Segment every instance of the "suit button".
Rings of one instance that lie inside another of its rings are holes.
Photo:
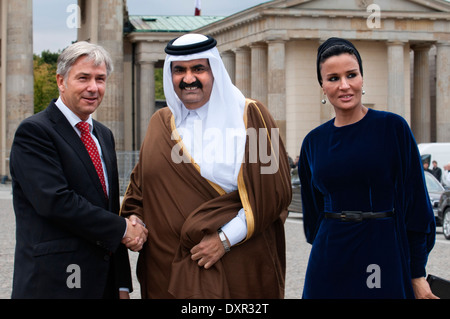
[[[104,259],[105,261],[109,261],[110,260],[110,256],[108,255],[104,255]]]

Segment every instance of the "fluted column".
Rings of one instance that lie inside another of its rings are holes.
[[[447,43],[439,43],[436,45],[437,49],[436,54],[436,132],[437,142],[446,142],[450,141],[450,68],[450,43],[446,42]]]
[[[404,43],[398,41],[394,42],[387,42],[388,48],[387,47],[388,57],[388,104],[387,106],[389,111],[400,115],[405,117],[405,85],[404,74],[405,70],[404,65]]]
[[[268,43],[268,75],[269,73],[268,82],[268,107],[280,130],[280,136],[284,142],[286,140],[286,92],[285,88],[286,84],[285,59],[285,42],[282,40],[270,40]]]
[[[227,51],[221,53],[222,60],[229,75],[232,82],[235,83],[235,54],[231,51]]]
[[[11,147],[15,131],[22,120],[34,113],[33,62],[33,47],[32,24],[32,0],[20,0],[18,1],[7,1],[7,39],[6,46],[7,50],[6,75],[6,84],[7,128],[7,148]]]
[[[6,59],[6,46],[2,45],[0,48],[0,176],[9,175],[9,170],[7,170],[8,164],[7,166],[6,160],[7,156],[6,151],[6,104],[6,69],[5,65]],[[0,1],[0,37],[4,44],[7,40],[7,1]]]
[[[430,111],[431,113],[430,104],[430,86],[429,55],[430,45],[413,46],[414,54],[414,96],[414,101],[411,112],[411,127],[417,143],[431,142],[431,134]]]
[[[123,11],[124,0],[110,0],[108,1],[98,1],[98,44],[104,47],[111,55],[114,65],[114,71],[107,80],[106,92],[102,103],[98,109],[96,116],[98,120],[110,128],[114,135],[117,150],[124,150],[124,94],[123,90],[124,86],[124,68],[123,63],[124,59],[123,46],[123,24],[124,16]]]
[[[259,101],[265,105],[267,105],[267,45],[259,43],[250,46],[251,50],[251,98],[255,99]]]
[[[235,84],[241,91],[246,97],[250,97],[251,93],[251,82],[250,78],[251,72],[251,61],[250,50],[245,47],[235,49],[236,64],[235,65]]]
[[[136,143],[137,149],[139,149],[143,141],[146,134],[147,128],[151,117],[155,111],[155,79],[154,75],[155,63],[154,61],[139,61],[139,98],[136,117],[136,126],[137,130],[136,139]]]
[[[16,1],[2,1],[2,9],[6,11],[6,39],[2,38],[2,45],[6,45],[6,55],[6,63],[1,67],[6,69],[5,83],[1,83],[5,86],[5,105],[3,106],[5,113],[0,115],[5,117],[3,130],[2,147],[6,150],[10,149],[13,141],[15,132],[20,122],[34,113],[33,60],[33,41],[32,18],[32,0],[20,0]],[[1,151],[1,163],[2,175],[9,175],[9,170],[7,160],[8,155]],[[3,28],[5,23],[1,22]]]

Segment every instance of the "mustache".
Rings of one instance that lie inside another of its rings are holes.
[[[183,81],[180,82],[179,87],[180,89],[184,89],[188,87],[197,87],[201,89],[203,87],[202,83],[198,80],[195,81],[189,84]]]

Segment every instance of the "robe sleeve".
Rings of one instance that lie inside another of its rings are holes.
[[[399,189],[404,189],[398,195],[404,204],[404,220],[408,242],[410,257],[410,269],[412,278],[424,277],[426,273],[425,268],[427,261],[428,255],[434,245],[436,230],[435,220],[427,189],[419,151],[413,135],[407,123],[401,118],[402,125],[395,125],[400,129],[399,140],[399,150],[402,166],[400,180],[402,184]]]
[[[308,243],[312,244],[315,238],[319,226],[323,217],[324,202],[322,194],[318,190],[313,184],[310,158],[309,139],[305,137],[301,150],[298,167],[298,171],[300,179],[302,203],[303,221],[305,235]]]
[[[145,189],[143,189],[145,182],[143,176],[145,170],[148,166],[153,164],[152,159],[148,159],[149,157],[143,155],[152,154],[152,147],[150,142],[153,140],[160,142],[159,145],[165,145],[172,137],[169,129],[170,125],[169,125],[171,114],[168,108],[164,108],[154,113],[150,119],[144,140],[139,153],[139,159],[137,162],[130,175],[130,180],[123,199],[120,211],[120,215],[124,217],[135,215],[148,225],[150,223],[145,219],[144,204],[144,199]],[[159,148],[157,152],[162,152]],[[154,134],[159,132],[159,135]]]
[[[290,170],[284,146],[276,133],[272,134],[272,129],[277,130],[275,122],[265,107],[257,102],[248,103],[246,123],[248,134],[244,158],[238,177],[238,190],[211,197],[189,214],[181,228],[179,246],[172,262],[168,292],[177,298],[230,298],[229,282],[236,279],[236,274],[229,274],[229,269],[239,269],[235,266],[242,262],[248,267],[254,267],[251,265],[265,263],[271,274],[255,280],[267,282],[278,282],[273,274],[278,274],[284,279],[285,260],[284,245],[285,245],[284,224],[292,194],[290,179]],[[226,223],[233,219],[241,208],[244,208],[248,229],[246,239],[234,247],[208,270],[201,267],[191,259],[190,249],[201,241],[204,236],[215,232]],[[267,155],[262,160],[261,155]]]
[[[273,224],[280,220],[284,223],[288,214],[288,207],[292,198],[292,189],[290,175],[290,167],[288,161],[287,154],[276,123],[266,107],[258,102],[250,100],[248,105],[247,122],[248,145],[246,149],[245,161],[238,179],[238,188],[242,204],[246,214],[247,228],[247,240],[255,235],[263,232]]]
[[[128,217],[134,214],[142,220],[144,220],[143,203],[143,199],[141,185],[141,161],[138,161],[131,173],[130,178],[129,184],[126,190],[123,201],[121,206],[120,215],[124,217]]]

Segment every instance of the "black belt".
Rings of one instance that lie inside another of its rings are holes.
[[[390,217],[394,215],[394,211],[384,212],[371,212],[351,211],[343,211],[340,213],[335,213],[325,212],[325,218],[330,219],[339,219],[342,221],[359,222],[365,219],[373,219]]]

